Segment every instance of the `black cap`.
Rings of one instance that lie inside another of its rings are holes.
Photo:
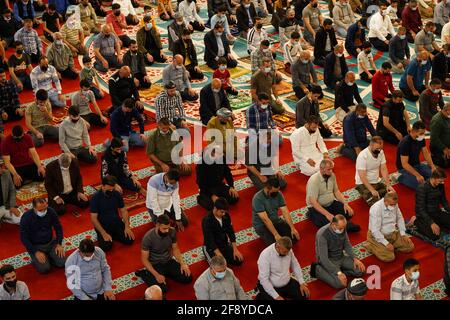
[[[364,279],[360,278],[355,278],[348,284],[347,289],[352,295],[359,296],[363,296],[367,293],[368,289]]]

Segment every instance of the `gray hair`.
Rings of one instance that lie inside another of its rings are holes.
[[[72,160],[69,154],[65,153],[62,153],[59,157],[59,162],[61,166],[65,167],[69,167],[71,163]]]
[[[385,199],[389,199],[397,201],[398,199],[398,194],[394,191],[390,191],[386,193],[384,197]]]
[[[226,267],[227,265],[225,258],[222,256],[214,256],[210,261],[210,266],[211,268],[222,267]]]
[[[58,32],[55,32],[53,35],[53,39],[56,39],[58,35],[60,38],[64,38],[63,37],[62,33]]]
[[[287,249],[289,250],[292,249],[292,242],[291,238],[287,237],[288,236],[284,236],[282,237],[276,241],[276,243],[277,245]]]
[[[323,169],[329,165],[332,166],[334,166],[334,162],[332,160],[328,159],[323,159],[320,164],[320,168]]]

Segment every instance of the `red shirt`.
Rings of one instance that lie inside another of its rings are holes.
[[[106,16],[106,23],[108,24],[112,24],[115,32],[117,36],[123,35],[124,34],[123,30],[119,24],[119,21],[123,24],[127,25],[126,24],[126,20],[124,15],[122,13],[119,17],[115,16],[112,12]]]
[[[380,70],[375,73],[375,74],[372,79],[372,99],[380,104],[384,104],[384,99],[388,94],[390,90],[391,94],[395,89],[393,85],[392,79],[392,75],[390,74],[387,75],[383,74]]]
[[[218,78],[222,83],[222,87],[225,91],[226,90],[230,87],[229,82],[230,74],[228,70],[226,70],[223,72],[222,72],[218,69],[216,69],[213,74],[213,78]]]
[[[1,151],[3,156],[10,156],[10,161],[13,166],[17,168],[27,166],[33,164],[34,162],[29,153],[29,149],[33,148],[35,147],[32,140],[31,136],[28,134],[24,134],[23,138],[19,141],[14,140],[11,135],[5,138],[2,143],[1,147]]]
[[[410,29],[416,33],[420,31],[422,26],[422,22],[418,7],[417,6],[417,10],[411,10],[411,8],[407,5],[402,12],[402,25],[406,28],[409,33]]]

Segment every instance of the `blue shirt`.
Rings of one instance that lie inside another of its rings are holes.
[[[20,232],[21,240],[29,253],[33,254],[37,251],[36,246],[50,243],[53,238],[53,228],[56,234],[56,242],[61,245],[63,238],[63,230],[58,217],[54,210],[48,206],[46,216],[40,217],[35,213],[34,209],[25,212],[20,221]]]
[[[425,75],[431,68],[431,63],[429,59],[425,65],[423,65],[418,62],[416,58],[412,59],[410,63],[407,67],[401,78],[399,86],[402,90],[408,88],[407,79],[407,75],[411,75],[413,78],[414,88],[418,89],[424,85],[424,81]]]
[[[114,224],[121,220],[118,213],[118,209],[124,208],[124,204],[123,199],[119,192],[115,191],[116,190],[112,191],[112,195],[109,199],[102,190],[98,190],[92,197],[90,203],[90,212],[98,214],[98,218],[99,222],[103,225],[107,225]]]
[[[21,5],[23,9],[23,18],[27,18],[32,19],[35,17],[35,12],[34,7],[33,0],[28,1],[31,2],[31,15],[33,16],[28,16],[28,12],[27,5],[22,2],[22,0],[18,0],[15,4],[14,2],[13,11],[14,16],[18,22],[22,22],[23,21],[22,17],[19,16],[19,6]]]
[[[352,112],[346,116],[343,121],[343,136],[344,144],[349,147],[358,147],[363,148],[367,147],[367,129],[373,137],[377,135],[375,130],[372,124],[367,115],[363,118],[358,118],[355,112]]]
[[[133,108],[131,112],[123,112],[122,107],[118,107],[111,115],[110,122],[110,131],[114,137],[129,136],[132,130],[131,127],[132,119],[134,118],[138,121],[141,135],[145,132],[144,127],[144,122],[141,115],[136,108]]]
[[[70,5],[68,0],[48,0],[48,4],[54,4],[56,7],[56,11],[61,14],[64,14],[69,6]]]

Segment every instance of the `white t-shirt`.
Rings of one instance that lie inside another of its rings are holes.
[[[445,36],[450,37],[450,22],[449,22],[445,24],[442,29],[441,36],[442,42],[445,43]]]
[[[362,51],[358,54],[357,58],[358,66],[358,74],[360,74],[364,72],[365,71],[361,68],[360,63],[364,64],[368,70],[370,70],[372,69],[371,62],[373,59],[372,53],[366,55],[364,51]]]
[[[369,183],[374,184],[378,183],[381,180],[380,175],[380,168],[382,164],[386,164],[386,160],[383,149],[380,153],[376,159],[369,149],[369,146],[359,153],[356,162],[356,166],[355,181],[356,185],[363,184],[359,175],[358,170],[365,170],[367,179],[368,179]]]

